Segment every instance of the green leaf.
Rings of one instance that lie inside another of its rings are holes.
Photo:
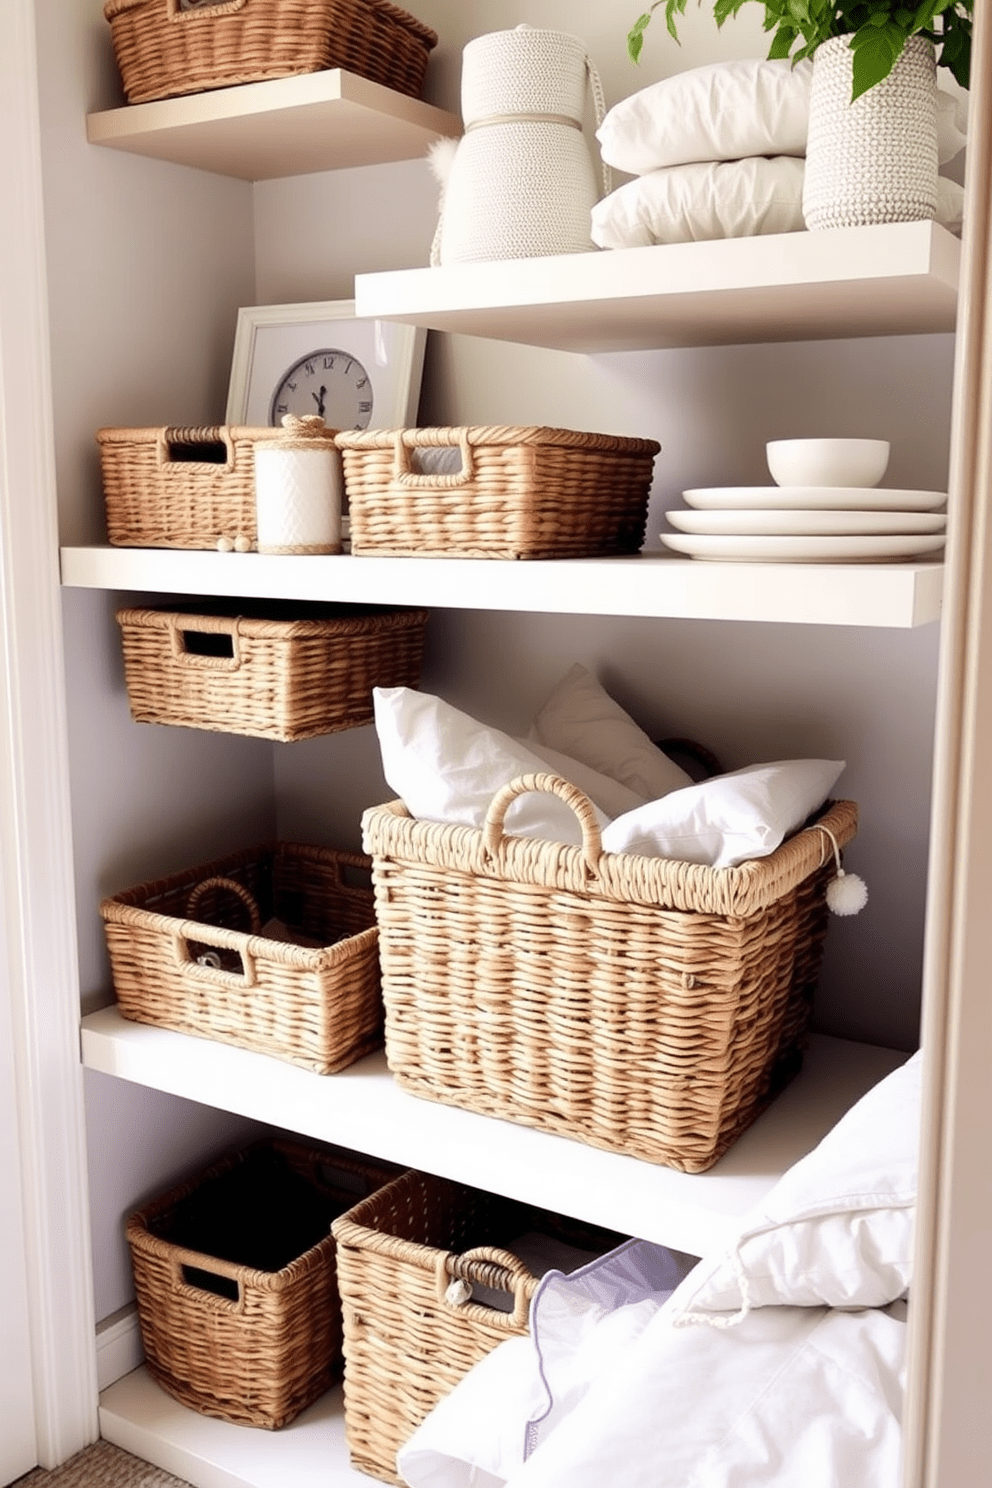
[[[797,35],[796,29],[784,24],[779,26],[771,43],[768,54],[768,59],[782,59],[788,57]]]
[[[632,31],[628,34],[627,41],[627,49],[630,60],[637,65],[643,46],[643,33]]]
[[[873,29],[857,35],[866,37],[853,51],[852,76],[852,102],[889,75],[896,59],[888,38],[881,30]]]

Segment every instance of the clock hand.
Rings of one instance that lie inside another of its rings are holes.
[[[311,392],[311,396],[317,404],[318,414],[323,417],[325,413],[326,394],[327,392],[326,386],[321,386],[319,394]]]

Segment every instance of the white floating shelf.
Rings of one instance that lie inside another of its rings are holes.
[[[89,114],[86,134],[91,143],[251,181],[424,157],[430,143],[439,137],[461,135],[460,117],[341,69],[331,70],[231,87]]]
[[[398,1088],[379,1053],[332,1077],[319,1076],[272,1057],[127,1021],[113,1006],[90,1015],[82,1023],[82,1057],[86,1067],[295,1132],[439,1175],[701,1256],[726,1243],[740,1217],[764,1196],[786,1169],[813,1147],[858,1097],[906,1058],[895,1051],[828,1037],[814,1037],[801,1074],[713,1168],[701,1175],[687,1175],[536,1130],[413,1097]]]
[[[141,1368],[122,1378],[101,1394],[99,1412],[101,1437],[197,1488],[369,1488],[374,1480],[350,1467],[346,1441],[341,1388],[334,1388],[284,1428],[277,1431],[241,1426],[200,1415],[176,1402]]]
[[[420,325],[428,328],[583,353],[659,348],[953,331],[955,324],[960,255],[960,241],[936,223],[923,221],[893,224],[427,268],[358,275],[355,282],[356,314]]]
[[[906,628],[934,621],[940,616],[943,565],[935,562],[833,565],[714,563],[649,554],[613,559],[507,562],[490,560],[371,558],[246,554],[98,546],[62,549],[62,584],[73,587],[152,593],[533,612]]]

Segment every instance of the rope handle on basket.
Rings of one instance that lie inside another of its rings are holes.
[[[589,799],[580,789],[561,777],[550,773],[522,775],[501,788],[493,798],[488,809],[483,827],[483,847],[491,859],[496,857],[505,838],[504,825],[506,814],[513,801],[522,795],[533,792],[544,792],[558,796],[577,816],[582,832],[582,851],[589,874],[594,877],[598,874],[599,861],[602,855],[602,838],[594,807]]]
[[[220,616],[185,616],[175,613],[167,616],[169,627],[173,658],[181,664],[208,670],[233,671],[239,669],[242,663],[240,617]],[[204,655],[189,651],[184,638],[186,634],[216,634],[227,635],[231,638],[232,652],[231,656]]]
[[[419,431],[415,429],[397,429],[393,435],[394,456],[393,479],[402,485],[416,488],[436,490],[457,488],[468,484],[474,477],[474,459],[466,428],[441,431],[445,437],[432,437],[428,443],[418,437]],[[413,472],[411,460],[412,450],[420,447],[443,448],[458,448],[462,467],[456,472],[438,474]]]
[[[257,935],[261,927],[261,915],[256,901],[249,890],[235,880],[222,876],[214,876],[203,880],[191,890],[187,900],[187,918],[193,920],[196,916],[196,909],[204,893],[210,889],[219,888],[234,895],[248,910],[251,934]]]
[[[604,92],[600,75],[590,56],[586,54],[585,61],[588,81],[593,103],[596,130],[598,131],[604,121],[606,110]],[[600,154],[600,166],[604,195],[609,195],[613,188],[612,171]]]
[[[493,1290],[504,1291],[514,1299],[513,1313],[509,1315],[510,1322],[519,1327],[526,1327],[529,1314],[529,1298],[526,1285],[534,1279],[528,1267],[514,1254],[501,1248],[481,1246],[472,1248],[460,1254],[442,1252],[436,1259],[436,1274],[438,1298],[446,1307],[457,1309],[471,1301],[473,1296],[472,1282]]]

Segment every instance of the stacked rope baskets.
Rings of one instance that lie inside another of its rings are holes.
[[[441,264],[592,251],[589,216],[599,194],[590,152],[582,133],[586,91],[591,89],[598,128],[605,111],[600,79],[580,39],[565,33],[522,26],[481,36],[464,47],[461,108],[466,132],[457,147],[445,181],[440,219],[431,255],[432,263]],[[604,172],[603,191],[611,189]]]

